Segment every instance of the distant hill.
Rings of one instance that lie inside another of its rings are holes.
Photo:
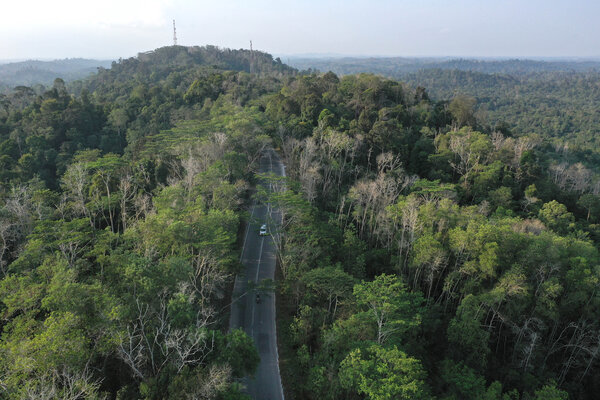
[[[137,82],[141,80],[147,83],[154,82],[164,79],[171,74],[196,69],[206,69],[251,72],[260,74],[293,75],[297,73],[296,69],[282,63],[280,59],[264,52],[241,49],[237,50],[210,46],[167,46],[151,51],[140,53],[135,57],[114,61],[108,60],[70,59],[47,61],[33,60],[0,64],[0,92],[9,91],[17,86],[51,85],[56,78],[60,77],[66,82],[77,81],[99,72],[98,76],[84,83],[78,81],[72,88],[76,93],[84,86],[92,91],[102,86],[108,87],[117,82]]]
[[[458,70],[465,71],[487,73],[499,73],[517,75],[545,72],[581,72],[600,71],[600,61],[591,60],[587,61],[566,60],[548,61],[511,59],[505,60],[458,59],[438,58],[373,57],[369,58],[348,57],[342,58],[322,58],[301,57],[297,58],[289,58],[289,64],[301,70],[315,69],[324,72],[331,71],[340,75],[368,72],[395,78],[403,78],[405,74],[417,72],[426,69]]]
[[[50,85],[58,76],[66,81],[71,81],[84,78],[97,71],[99,67],[110,67],[112,60],[97,60],[77,58],[72,59],[66,59],[50,61],[29,60],[27,61],[0,64],[0,88],[11,88],[17,86],[32,86],[37,84]]]
[[[170,46],[159,48],[155,50],[141,53],[134,57],[113,62],[110,69],[100,68],[96,76],[81,82],[76,82],[71,85],[72,90],[77,93],[84,88],[99,95],[106,95],[110,98],[125,94],[133,87],[140,84],[149,84],[166,83],[186,91],[194,81],[200,77],[226,71],[245,72],[274,78],[295,75],[298,71],[294,68],[282,63],[280,59],[264,52],[242,49],[238,50],[209,46]]]
[[[279,58],[274,59],[272,55],[262,52],[243,49],[237,50],[210,46],[165,46],[152,51],[140,53],[135,57],[120,60],[112,64],[111,73],[125,76],[136,75],[136,76],[152,74],[159,75],[176,70],[183,70],[192,67],[205,67],[222,70],[250,72],[257,73],[293,74],[298,71],[282,63]]]

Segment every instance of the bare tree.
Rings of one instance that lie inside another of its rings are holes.
[[[153,211],[152,199],[151,195],[144,193],[139,193],[135,198],[133,203],[134,209],[134,220],[140,220],[144,216],[150,215]]]
[[[135,196],[137,190],[137,186],[136,186],[132,176],[128,171],[119,178],[120,208],[122,229],[124,232],[127,228],[129,219],[129,211],[128,213],[129,204]]]
[[[89,175],[90,171],[85,163],[75,163],[68,166],[61,180],[61,185],[66,193],[71,203],[75,215],[89,217],[91,227],[94,227],[95,223],[93,216],[88,207],[88,193],[87,189],[90,179]]]
[[[34,219],[34,210],[35,206],[31,197],[31,193],[29,188],[25,186],[13,186],[3,208],[0,208],[0,273],[3,277],[6,272],[6,268],[8,261],[8,257],[14,257],[18,255],[18,250],[22,241],[32,232]]]
[[[219,266],[216,258],[209,253],[194,256],[192,261],[193,271],[189,278],[189,282],[194,291],[195,295],[199,297],[199,302],[201,306],[209,306],[210,301],[213,296],[221,297],[223,295],[222,290],[230,275],[223,271]]]
[[[212,365],[205,374],[201,376],[195,389],[187,395],[186,400],[212,400],[216,399],[219,392],[223,391],[231,381],[232,377],[232,372],[231,367],[225,364],[226,365]]]
[[[1,216],[0,219],[0,273],[3,277],[6,274],[7,258],[10,249],[14,242],[17,237],[17,233],[15,231],[15,224],[10,217],[6,216]]]
[[[91,400],[95,400],[106,399],[106,396],[99,395],[100,382],[94,380],[90,370],[86,368],[82,371],[76,372],[69,371],[66,367],[61,370],[53,370],[46,375],[38,377],[27,385],[25,389],[25,399],[30,400],[53,400],[59,398],[63,400],[78,400],[82,399]]]
[[[174,328],[171,322],[166,296],[162,294],[157,309],[136,299],[137,316],[119,335],[118,355],[131,369],[134,375],[142,379],[157,376],[166,365],[173,365],[179,372],[187,365],[196,365],[203,362],[206,357],[215,349],[215,339],[214,334],[209,334],[208,328],[212,322],[214,315],[213,309],[204,305],[196,315],[196,322],[193,328],[187,329]],[[185,291],[189,286],[183,285],[180,289]],[[193,299],[187,292],[188,298]]]
[[[320,174],[320,166],[317,159],[319,150],[316,141],[312,138],[307,138],[303,143],[303,150],[300,154],[298,173],[298,177],[302,185],[303,191],[308,201],[313,202],[317,196],[317,187],[322,178]]]
[[[482,160],[482,153],[474,148],[471,143],[473,132],[469,130],[467,133],[461,134],[456,133],[451,135],[449,145],[452,152],[457,156],[458,160],[450,163],[452,167],[463,179],[464,184],[466,184],[471,174],[479,165]]]
[[[377,178],[373,180],[365,179],[358,181],[350,190],[348,197],[354,210],[353,215],[356,222],[359,228],[359,235],[364,238],[367,237],[373,237],[385,244],[390,242],[392,234],[388,227],[389,223],[389,218],[387,208],[395,202],[402,191],[414,183],[416,176],[409,176],[397,169],[384,172],[387,168],[398,167],[394,159],[384,155],[380,155],[378,165],[379,172]]]
[[[197,365],[202,363],[206,358],[215,348],[215,332],[210,333],[206,330],[201,328],[197,328],[192,330],[186,330],[180,329],[172,330],[165,339],[165,346],[174,352],[173,362],[179,373],[186,365]]]
[[[188,195],[188,199],[191,195],[194,185],[194,181],[196,176],[200,173],[206,170],[205,162],[200,158],[190,153],[189,156],[181,161],[181,165],[185,173],[183,180],[184,186]]]
[[[580,194],[588,192],[593,193],[597,191],[600,186],[598,177],[589,169],[580,163],[569,165],[565,162],[562,163],[551,165],[550,168],[551,177],[554,183],[564,190],[570,190]]]

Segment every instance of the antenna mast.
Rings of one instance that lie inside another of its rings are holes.
[[[175,21],[173,18],[173,45],[176,46],[177,46],[177,41],[176,30]]]
[[[251,54],[250,61],[250,73],[252,74],[254,71],[254,61],[253,48],[253,44],[251,39],[250,42],[250,50]]]

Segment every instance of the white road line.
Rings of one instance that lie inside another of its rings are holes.
[[[262,236],[261,239],[261,251],[260,249],[258,264],[255,279],[255,284],[259,283],[258,282],[258,278],[260,269],[261,260],[263,251],[264,243],[264,236]]]
[[[242,263],[245,251],[245,247],[246,245],[249,232],[250,225],[252,224],[252,220],[253,216],[256,206],[256,197],[253,201],[251,208],[251,214],[246,226],[242,250],[240,255],[239,262]],[[235,277],[234,283],[233,292],[230,317],[230,329],[232,324],[231,324],[233,316],[233,306],[240,298],[245,296],[246,293],[236,299],[235,300],[235,295],[238,291],[239,274]]]
[[[272,320],[271,320],[273,327],[274,341],[271,341],[271,345],[274,346],[274,350],[276,362],[277,377],[279,385],[278,384],[281,397],[280,398],[284,400],[284,393],[282,385],[281,375],[279,366],[279,362],[277,338],[277,328],[275,316],[276,310],[276,296],[271,296],[270,300],[273,306]],[[249,232],[249,228],[256,208],[256,200],[255,198],[252,208],[250,220],[246,228],[246,232],[242,249],[242,253],[239,260],[241,261],[245,252],[245,248]],[[255,284],[258,284],[258,279],[264,246],[264,236],[261,239],[261,246],[255,278]],[[254,326],[256,306],[254,299],[253,298],[252,303],[251,332],[251,336],[254,340]],[[270,163],[270,172],[273,172],[273,168],[272,151],[268,153]],[[285,178],[285,166],[279,161],[279,170]],[[273,208],[268,203],[266,210],[268,216],[273,212]],[[234,292],[238,281],[237,277],[234,286]],[[272,185],[270,185],[270,190],[272,190]]]

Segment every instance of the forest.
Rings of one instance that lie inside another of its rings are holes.
[[[488,126],[487,130],[499,130],[510,129],[516,134],[541,133],[552,137],[554,147],[569,146],[572,153],[578,153],[579,159],[589,159],[591,164],[598,165],[597,151],[599,145],[595,134],[600,121],[596,105],[599,99],[600,62],[592,60],[555,60],[551,61],[518,59],[496,60],[425,58],[374,57],[370,58],[291,58],[291,65],[307,71],[332,71],[341,75],[367,72],[400,80],[415,88],[424,87],[431,98],[437,101],[448,101],[459,95],[474,97],[477,101],[475,107],[478,123]]]
[[[519,98],[497,109],[498,123],[483,113],[484,91],[508,98],[516,86],[498,75],[483,75],[460,93],[451,88],[463,72],[433,71],[424,86],[371,74],[343,75],[297,70],[263,52],[206,47],[169,46],[113,63],[87,79],[66,84],[61,78],[42,91],[19,85],[0,98],[0,399],[247,399],[241,378],[253,374],[260,356],[251,338],[241,330],[227,330],[233,280],[240,267],[241,238],[252,199],[275,205],[284,217],[280,232],[272,234],[278,250],[277,315],[281,375],[287,399],[483,399],[490,400],[595,399],[600,379],[600,256],[600,170],[595,136],[598,126],[595,97],[565,97],[575,114],[566,112],[551,98],[575,89],[562,78],[597,96],[598,76],[587,72],[518,81]],[[256,174],[261,153],[276,148],[285,164],[288,178]],[[286,192],[253,190],[258,180],[285,180]],[[519,105],[521,101],[541,116],[532,124]]]
[[[431,70],[443,70],[524,76],[535,74],[553,72],[572,72],[581,73],[598,72],[600,68],[600,60],[596,58],[564,58],[544,59],[494,58],[416,57],[385,57],[381,56],[363,57],[343,57],[291,56],[288,63],[299,70],[330,71],[340,75],[354,74],[367,72],[397,78],[402,78],[407,74]]]

